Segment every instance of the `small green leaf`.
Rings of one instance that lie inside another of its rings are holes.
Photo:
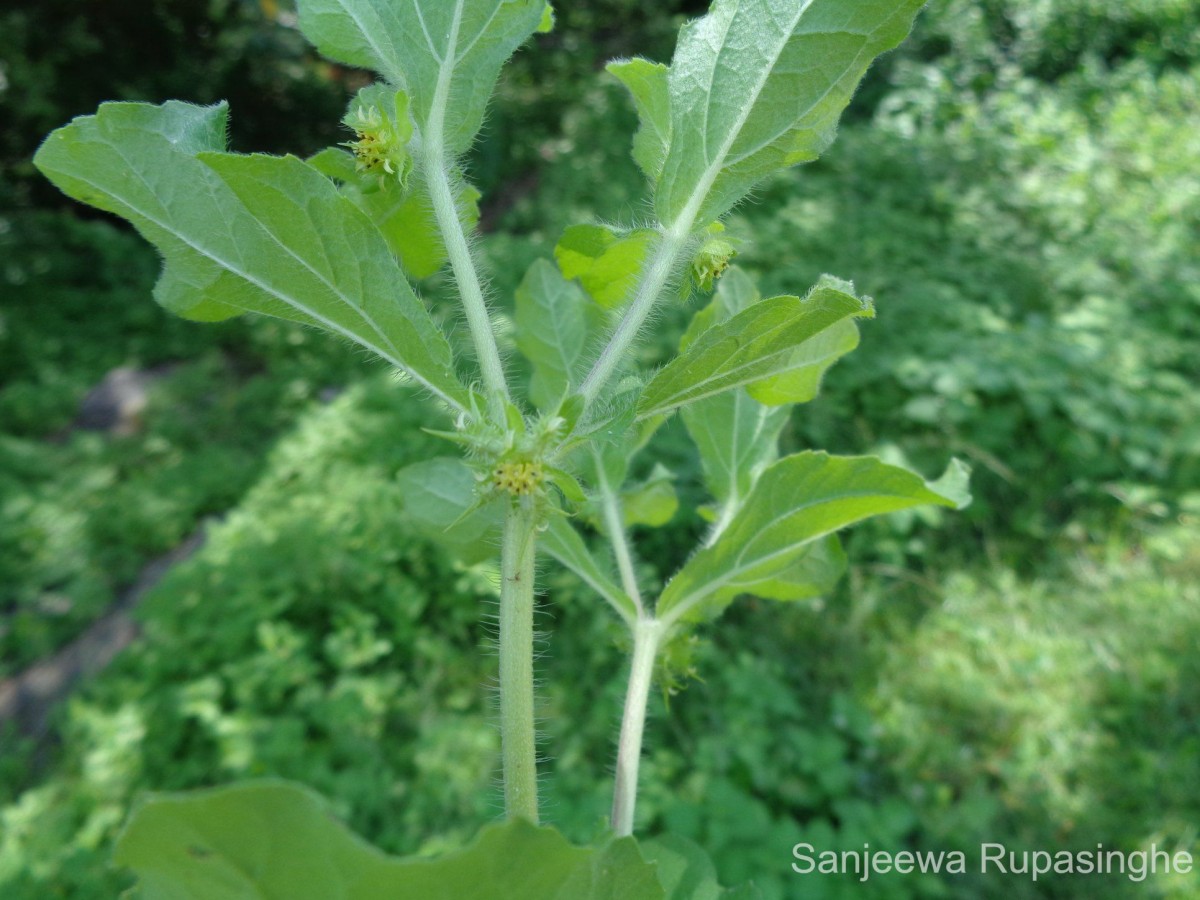
[[[655,232],[645,229],[622,233],[600,225],[577,225],[567,228],[555,249],[555,257],[564,276],[568,278],[578,278],[583,287],[596,303],[606,309],[618,309],[631,297],[647,254],[656,236]]]
[[[667,524],[675,515],[679,507],[679,501],[673,483],[675,475],[660,464],[656,464],[649,476],[643,483],[626,487],[622,492],[622,508],[624,523],[627,527],[642,526],[661,527]]]
[[[545,22],[546,0],[302,0],[298,3],[300,30],[323,54],[337,61],[375,70],[409,94],[414,122],[424,138],[440,130],[438,137],[453,156],[467,151],[477,133],[501,67],[514,51]]]
[[[555,12],[551,4],[547,2],[540,22],[537,29],[537,33],[548,33],[554,30],[556,21]]]
[[[299,322],[352,339],[408,373],[421,384],[461,410],[469,404],[467,391],[454,374],[450,345],[405,280],[377,229],[319,172],[296,158],[229,155],[223,151],[227,109],[169,102],[161,106],[127,103],[102,104],[96,115],[78,118],[49,136],[34,158],[40,170],[68,195],[126,218],[162,253],[166,264],[154,296],[167,309],[188,318],[211,321],[251,311]]]
[[[757,181],[774,171],[816,158],[833,139],[838,119],[872,60],[904,39],[923,0],[715,0],[708,15],[683,27],[668,77],[670,126],[666,151],[656,189],[656,208],[662,222],[670,227],[683,215],[688,225],[717,219],[747,194]]]
[[[670,137],[670,102],[667,66],[639,58],[608,63],[607,70],[621,81],[633,96],[641,124],[633,142],[633,158],[652,183],[656,182],[660,176]]]
[[[865,518],[927,504],[961,508],[967,502],[962,483],[966,468],[956,460],[946,481],[928,483],[910,471],[886,464],[874,457],[834,457],[818,452],[806,452],[780,459],[763,473],[743,506],[713,544],[696,553],[667,585],[658,604],[658,616],[671,622],[703,620],[717,613],[741,593],[752,593],[780,600],[809,596],[813,587],[820,587],[821,572],[831,573],[844,565],[830,546],[825,548],[826,560],[811,560],[812,543]],[[805,566],[798,574],[792,567]]]
[[[517,347],[533,366],[530,396],[535,406],[543,410],[553,410],[573,386],[577,386],[581,368],[585,361],[584,353],[588,334],[587,301],[577,285],[564,279],[552,263],[539,259],[530,268],[516,291]]]
[[[480,562],[493,556],[503,517],[503,510],[498,498],[479,506],[478,482],[473,472],[460,459],[439,457],[405,467],[396,475],[402,491],[404,509],[410,521],[435,543],[448,547],[468,563]]]
[[[720,504],[733,504],[735,509],[749,493],[761,471],[776,458],[779,435],[791,412],[790,406],[767,407],[751,398],[744,389],[738,388],[699,401],[683,408],[682,415],[687,431],[698,448],[706,487]]]
[[[246,784],[183,795],[159,795],[139,805],[117,844],[115,862],[134,870],[139,880],[131,895],[138,900],[253,900],[270,897],[291,900],[379,900],[383,898],[419,898],[423,900],[665,900],[653,865],[643,860],[632,838],[611,841],[599,849],[575,847],[556,831],[519,820],[489,826],[466,849],[437,858],[394,858],[366,844],[330,815],[322,799],[305,788],[280,782]]]
[[[538,549],[548,554],[574,573],[585,583],[605,599],[622,618],[631,623],[636,619],[637,611],[632,599],[622,590],[596,560],[574,527],[563,516],[551,516],[545,531],[541,533]]]
[[[869,298],[860,298],[840,287],[846,283],[825,278],[804,298],[782,296],[760,301],[727,321],[709,327],[693,341],[683,353],[658,372],[643,391],[637,411],[640,419],[744,385],[755,399],[771,405],[805,402],[816,396],[824,371],[858,344],[858,333],[853,318],[874,316]]]
[[[328,148],[307,159],[309,165],[339,183],[341,192],[359,207],[378,228],[407,275],[414,280],[429,278],[441,269],[448,257],[444,242],[437,225],[424,173],[418,169],[409,175],[406,187],[362,175],[358,170],[351,154],[334,148]],[[473,228],[478,222],[480,192],[468,185],[459,193],[460,217],[466,228]]]
[[[762,298],[750,276],[737,265],[730,267],[719,283],[715,295],[710,303],[695,314],[680,341],[680,352],[686,351],[693,341],[711,326],[725,321],[742,312]]]

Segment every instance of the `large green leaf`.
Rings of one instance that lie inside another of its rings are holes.
[[[555,257],[564,276],[578,279],[590,297],[604,309],[617,309],[631,298],[648,252],[657,234],[650,229],[638,229],[625,233],[600,225],[575,225],[567,228],[555,249]]]
[[[928,483],[910,471],[886,464],[874,457],[833,457],[821,452],[804,452],[777,461],[762,474],[743,506],[713,544],[696,553],[667,585],[658,604],[658,615],[669,622],[708,619],[740,594],[751,593],[776,599],[795,599],[811,595],[811,587],[820,580],[808,571],[798,578],[794,566],[813,566],[812,543],[865,518],[927,504],[961,508],[969,502],[966,485],[968,470],[956,459],[940,482]],[[839,566],[835,554],[823,564],[830,572]]]
[[[226,106],[202,107],[170,101],[162,106],[128,103],[103,104],[96,115],[78,118],[49,136],[34,158],[39,169],[69,196],[128,219],[162,253],[165,263],[154,297],[169,310],[187,318],[216,321],[245,311],[302,322],[353,340],[412,375],[414,379],[460,409],[469,407],[467,392],[455,376],[449,344],[409,286],[377,229],[328,179],[298,159],[224,154]]]
[[[655,375],[639,398],[638,416],[643,419],[744,385],[758,401],[774,405],[805,402],[816,396],[822,375],[835,361],[858,345],[858,333],[853,318],[874,316],[870,299],[855,296],[850,285],[825,276],[804,299],[785,295],[756,302],[727,321],[708,327],[688,345],[687,349]]]
[[[501,67],[511,54],[545,22],[546,0],[298,0],[300,28],[326,57],[379,72],[409,93],[414,121],[423,135],[442,127],[445,149],[455,155],[468,149],[479,129]]]
[[[643,860],[632,838],[613,841],[598,849],[575,847],[552,828],[539,828],[519,820],[488,827],[464,850],[434,859],[389,857],[362,841],[331,816],[320,798],[305,788],[278,782],[245,784],[187,795],[159,796],[140,805],[118,842],[115,863],[134,869],[139,881],[132,896],[141,900],[333,900],[380,900],[384,898],[431,900],[665,900],[654,865]]]
[[[534,367],[529,396],[537,407],[546,411],[554,408],[578,382],[588,336],[587,301],[577,284],[565,280],[553,264],[545,260],[537,260],[530,268],[516,291],[515,299],[517,330],[517,346]]]
[[[687,227],[717,218],[740,200],[758,180],[775,170],[815,159],[833,139],[838,119],[874,57],[897,45],[907,34],[923,0],[716,0],[709,14],[684,26],[668,76],[670,132],[656,191],[656,207],[661,221],[669,226],[684,218]],[[643,112],[643,129],[648,121],[661,131],[660,118]],[[651,105],[634,90],[640,106]],[[650,72],[640,72],[643,82],[653,77]],[[643,94],[657,97],[651,86]]]

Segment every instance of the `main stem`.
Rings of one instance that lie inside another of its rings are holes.
[[[662,635],[661,623],[651,618],[641,617],[634,628],[634,649],[618,747],[611,826],[618,837],[632,835],[638,784],[638,775],[649,691],[651,686],[654,664]]]
[[[522,500],[514,500],[506,513],[503,529],[501,569],[502,573],[500,616],[500,709],[503,773],[506,815],[510,818],[522,817],[536,824],[538,817],[533,657],[534,565],[536,522],[534,510]]]

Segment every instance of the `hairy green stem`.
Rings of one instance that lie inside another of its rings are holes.
[[[494,417],[502,421],[504,405],[499,401],[508,401],[510,396],[482,287],[466,237],[450,178],[445,147],[444,126],[463,7],[460,1],[455,9],[448,43],[450,50],[440,70],[425,134],[422,138],[422,158],[436,220],[445,243],[447,253],[461,298]]]
[[[634,648],[618,747],[611,825],[616,835],[622,837],[632,835],[638,785],[638,775],[649,692],[651,686],[654,664],[663,633],[662,624],[652,618],[641,617],[634,628]]]
[[[624,526],[619,499],[607,480],[600,455],[593,447],[593,451],[600,489],[605,527],[612,545],[624,591],[633,600],[639,616],[643,615],[644,608],[633,564],[632,554]]]
[[[503,772],[506,815],[510,818],[522,817],[536,824],[538,816],[533,656],[534,571],[536,520],[534,510],[522,500],[515,500],[506,513],[503,530],[501,568],[502,572],[499,647],[500,712]]]
[[[634,298],[580,388],[580,393],[589,407],[597,398],[633,345],[641,329],[674,272],[680,255],[691,240],[691,222],[686,222],[665,232],[638,285]]]

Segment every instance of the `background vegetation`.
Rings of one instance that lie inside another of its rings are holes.
[[[900,517],[852,533],[853,572],[835,597],[807,606],[738,605],[694,652],[695,680],[652,713],[640,829],[688,834],[714,853],[726,882],[754,877],[769,897],[1196,897],[1200,878],[881,878],[869,884],[790,875],[791,845],[972,850],[984,839],[1022,848],[1200,849],[1200,466],[1200,5],[1190,0],[933,0],[909,43],[875,68],[827,159],[771,182],[729,224],[764,291],[801,291],[825,270],[854,280],[880,307],[858,350],[830,372],[823,397],[800,413],[787,437],[792,445],[884,454],[933,473],[954,453],[974,462],[976,504],[963,515]],[[116,6],[55,1],[0,12],[0,602],[0,677],[12,675],[82,633],[149,561],[209,522],[208,544],[155,589],[139,611],[142,638],[55,712],[51,743],[0,733],[0,896],[113,898],[126,880],[106,865],[110,841],[137,794],[270,774],[298,779],[326,793],[353,827],[394,852],[435,852],[462,840],[500,809],[494,783],[498,739],[485,689],[493,670],[490,572],[448,560],[409,531],[395,471],[443,449],[416,429],[422,403],[350,348],[282,324],[254,320],[202,327],[170,319],[148,300],[158,260],[134,235],[68,204],[36,179],[27,160],[46,131],[110,98],[232,100],[234,148],[305,152],[342,139],[335,122],[361,75],[316,61],[273,0],[140,0]],[[500,299],[572,221],[637,219],[642,183],[627,153],[635,116],[600,64],[620,54],[668,58],[678,23],[703,3],[598,0],[562,6],[558,29],[513,63],[470,167],[486,198],[484,252]],[[580,840],[602,828],[623,674],[606,614],[568,575],[547,569],[544,714],[548,817]],[[685,503],[667,528],[637,534],[641,556],[668,574],[702,524],[686,510],[699,482],[680,427],[666,427],[657,441]],[[153,373],[149,404],[129,434],[78,429],[80,401],[115,366]],[[684,310],[664,318],[643,353],[662,353],[684,320]]]

